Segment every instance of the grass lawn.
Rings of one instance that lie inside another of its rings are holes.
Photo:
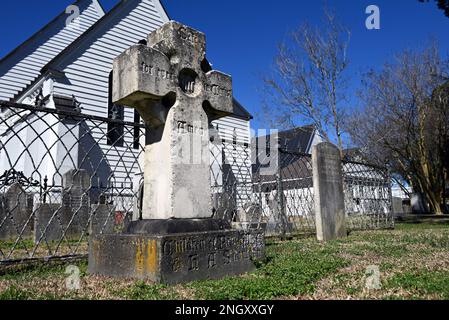
[[[287,242],[271,242],[267,244],[267,259],[259,265],[257,271],[238,277],[233,277],[216,281],[200,281],[171,287],[140,281],[115,279],[86,275],[87,263],[78,263],[81,273],[81,289],[77,291],[66,291],[64,266],[42,267],[11,274],[0,275],[0,299],[449,299],[449,225],[418,224],[414,225],[397,225],[395,230],[354,232],[346,239],[322,244],[311,238],[294,240]],[[366,270],[369,265],[376,265],[380,268],[381,289],[365,289]]]

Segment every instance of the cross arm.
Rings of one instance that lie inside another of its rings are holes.
[[[205,99],[208,103],[206,107],[209,109],[207,113],[211,114],[213,120],[229,115],[233,113],[233,100],[232,81],[232,77],[221,72],[213,70],[214,71],[209,71],[206,75],[207,80],[204,85],[204,89]]]
[[[150,99],[159,101],[165,96],[171,92],[175,92],[176,77],[173,71],[169,60],[164,54],[157,50],[143,45],[137,45],[128,49],[114,60],[113,65],[113,101],[114,103],[131,107],[144,107]]]

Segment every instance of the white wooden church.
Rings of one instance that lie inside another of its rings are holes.
[[[111,117],[113,105],[111,101],[110,82],[113,59],[129,47],[146,38],[148,34],[169,20],[169,16],[159,0],[121,0],[109,12],[105,12],[98,0],[78,0],[73,5],[79,8],[79,16],[67,25],[67,20],[70,14],[66,13],[66,8],[60,8],[63,12],[14,50],[0,60],[0,100],[25,104],[34,104],[37,94],[45,97],[45,108],[58,108],[58,104],[65,99],[76,99],[83,114],[105,117]],[[0,172],[10,169],[11,162],[15,162],[14,169],[30,176],[35,170],[28,158],[32,157],[29,152],[18,161],[11,159],[20,154],[21,144],[16,141],[15,137],[8,137],[8,128],[14,127],[13,134],[20,132],[21,141],[34,141],[39,132],[39,122],[35,123],[31,129],[27,123],[10,116],[11,109],[1,108],[0,117],[8,120],[8,124],[0,127]],[[252,116],[235,100],[235,115],[218,120],[213,123],[218,130],[220,137],[229,141],[236,141],[241,145],[250,143],[250,121]],[[39,175],[52,177],[57,170],[60,174],[73,168],[73,163],[57,155],[67,153],[64,149],[64,139],[74,139],[64,134],[65,126],[55,125],[54,130],[45,133],[45,140],[58,142],[52,147],[57,164],[49,160],[47,165],[40,165]],[[135,159],[138,150],[121,149],[118,147],[115,154],[109,151],[107,155],[109,163],[114,164],[119,157]],[[118,115],[121,121],[136,122],[135,109],[125,108]],[[90,132],[98,139],[101,148],[110,149],[108,137],[99,138],[103,133],[92,127]],[[115,166],[114,175],[127,174],[126,160]],[[242,170],[236,167],[232,169],[240,179],[252,179],[242,176]],[[38,158],[40,152],[46,152],[37,146],[32,153]],[[74,148],[69,151],[76,159],[78,150]],[[248,156],[248,163],[242,163],[250,169],[251,164]],[[5,156],[5,149],[8,154],[9,160]],[[134,139],[131,135],[124,139]]]

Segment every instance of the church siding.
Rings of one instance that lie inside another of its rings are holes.
[[[49,25],[43,30],[38,35],[34,36],[17,50],[3,59],[0,63],[0,100],[10,100],[32,83],[40,74],[41,68],[58,54],[101,18],[103,13],[98,11],[98,7],[91,1],[83,0],[78,3],[80,10],[80,17],[74,22],[79,22],[79,28],[71,28],[64,25],[68,15],[62,15],[55,21]]]

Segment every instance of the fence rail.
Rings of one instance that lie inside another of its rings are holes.
[[[143,187],[143,170],[141,158],[144,148],[144,125],[133,122],[116,120],[98,116],[82,114],[77,106],[53,109],[4,102],[0,102],[0,266],[15,264],[28,261],[77,258],[87,255],[89,234],[117,232],[123,229],[130,220],[140,218]],[[310,155],[282,149],[264,156],[271,159],[266,169],[267,161],[253,161],[254,146],[218,138],[210,143],[211,195],[214,217],[231,221],[238,227],[265,227],[267,237],[314,233],[315,228],[312,162]],[[385,228],[391,226],[391,191],[388,173],[379,168],[356,162],[344,162],[345,202],[351,229]]]

